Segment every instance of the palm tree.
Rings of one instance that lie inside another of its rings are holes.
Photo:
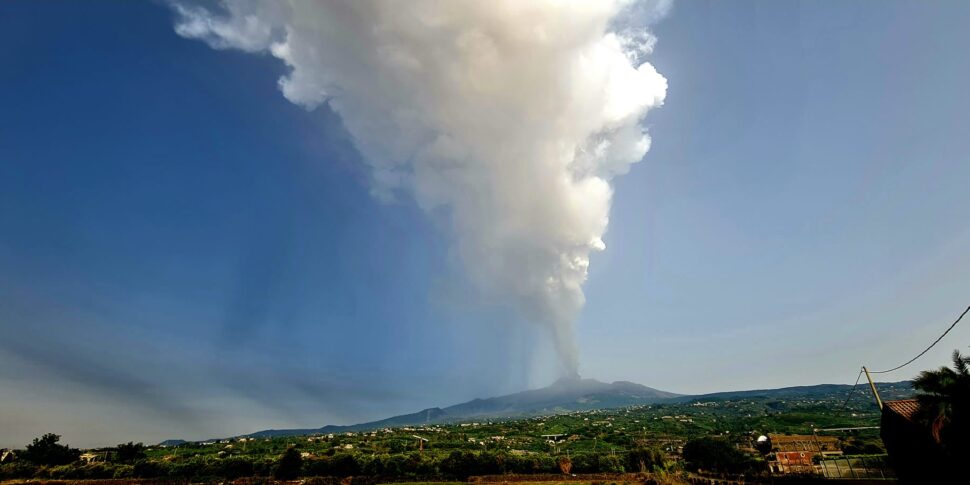
[[[956,349],[952,356],[953,368],[941,367],[937,370],[923,371],[913,381],[913,387],[919,391],[916,397],[919,403],[920,410],[917,418],[930,426],[934,438],[950,456],[961,456],[968,447],[966,443],[970,437],[967,432],[970,428],[970,356],[963,356]]]

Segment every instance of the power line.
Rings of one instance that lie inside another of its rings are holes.
[[[848,394],[844,403],[839,412],[840,413],[846,409],[847,405],[855,390],[861,378],[863,371],[860,369],[859,373],[856,380]]]
[[[898,366],[891,369],[879,371],[870,371],[870,374],[882,374],[892,372],[908,365],[922,356],[926,353],[945,337],[970,310],[970,305],[963,312],[939,338],[938,338],[924,350],[913,358],[906,362]]]

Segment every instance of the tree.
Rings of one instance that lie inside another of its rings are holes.
[[[286,480],[292,480],[299,476],[302,466],[302,458],[299,451],[294,447],[291,446],[282,454],[274,474],[277,479]]]
[[[33,464],[54,466],[67,464],[76,461],[80,455],[80,451],[67,446],[58,444],[60,436],[52,433],[48,433],[39,438],[35,438],[32,443],[27,445],[25,451],[25,458]]]
[[[558,465],[561,472],[565,475],[569,475],[571,471],[572,467],[572,463],[571,459],[567,456],[560,456],[558,460]]]
[[[646,448],[640,447],[629,452],[628,457],[627,470],[633,471],[646,472],[650,471],[656,466],[663,466],[664,458],[664,452],[655,448]]]
[[[966,443],[966,437],[970,427],[970,356],[963,356],[956,350],[952,354],[953,368],[944,367],[934,370],[921,372],[913,381],[913,386],[918,392],[916,397],[920,405],[917,418],[930,427],[934,438],[946,454],[952,457],[965,456],[970,449]]]
[[[360,473],[360,467],[356,457],[352,454],[337,454],[332,458],[331,465],[331,470],[333,475],[343,477],[347,477],[357,475]]]
[[[474,454],[470,452],[465,452],[458,450],[451,452],[448,456],[441,460],[440,467],[441,471],[449,476],[461,479],[465,479],[475,473],[476,465],[476,458]]]
[[[130,464],[146,457],[144,443],[139,443],[127,442],[129,443],[117,445],[116,450],[115,461],[121,463]]]
[[[725,473],[743,473],[753,468],[753,459],[725,440],[709,437],[704,437],[688,441],[683,448],[683,455],[689,469],[704,470]]]
[[[613,473],[622,473],[625,471],[621,457],[613,454],[604,454],[600,456],[599,463],[600,472]]]
[[[134,464],[132,471],[133,475],[140,478],[153,478],[164,477],[169,474],[169,465],[165,462],[157,462],[146,460],[140,460]]]
[[[254,466],[252,460],[245,458],[230,458],[225,460],[221,460],[221,476],[230,479],[234,479],[242,477],[250,477],[254,475]]]

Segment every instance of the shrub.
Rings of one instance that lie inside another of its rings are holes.
[[[204,472],[204,464],[196,459],[176,462],[168,465],[159,465],[160,470],[163,466],[166,469],[164,474],[159,471],[157,476],[166,476],[174,478],[183,478],[188,479],[202,475]],[[140,473],[136,463],[136,473],[139,477],[148,478],[153,478]]]
[[[331,460],[331,474],[335,476],[344,477],[352,476],[360,474],[360,469],[359,464],[354,455],[348,454],[336,454]]]
[[[665,455],[661,450],[653,448],[641,448],[643,447],[629,451],[627,457],[626,470],[633,472],[647,472],[652,470],[656,467],[662,467]]]
[[[384,476],[386,472],[384,461],[384,457],[380,456],[373,456],[368,458],[363,458],[361,461],[361,470],[364,475],[375,476]]]
[[[16,461],[16,462],[0,465],[0,479],[29,478],[35,476],[40,469],[36,466],[24,461]]]
[[[558,465],[560,470],[562,474],[569,475],[572,469],[572,463],[571,459],[567,456],[560,456],[558,459]]]
[[[128,464],[134,463],[135,461],[146,458],[144,443],[137,443],[129,442],[125,444],[120,444],[117,446],[114,458],[116,462]]]
[[[274,473],[275,478],[283,480],[291,480],[297,478],[300,474],[302,470],[302,459],[299,451],[294,447],[288,447],[281,457]]]
[[[407,460],[404,455],[396,454],[397,455],[392,455],[383,460],[384,473],[388,476],[392,476],[394,477],[406,475]]]
[[[134,476],[140,478],[157,478],[166,476],[168,471],[167,467],[157,462],[146,460],[140,460],[133,465],[133,472]]]
[[[122,465],[115,467],[114,472],[112,478],[117,479],[128,479],[134,477],[134,467],[130,465]]]
[[[275,464],[273,460],[263,459],[264,460],[254,461],[253,464],[253,472],[254,476],[261,477],[266,477],[270,476]]]
[[[307,461],[304,464],[305,473],[310,476],[332,476],[331,467],[331,458],[325,456]]]
[[[455,450],[451,452],[447,457],[440,461],[440,466],[441,472],[451,477],[460,479],[464,479],[473,474],[476,468],[475,457],[472,453]]]
[[[220,476],[229,479],[233,479],[254,476],[254,464],[251,460],[242,458],[230,458],[221,461],[220,465]]]
[[[598,455],[593,453],[583,453],[572,456],[572,469],[580,473],[594,473],[599,471],[598,466]]]
[[[76,478],[87,479],[91,480],[108,479],[113,478],[114,474],[114,466],[107,463],[93,463],[76,468],[77,475]]]
[[[600,457],[600,472],[611,473],[624,473],[623,459],[619,456],[611,454],[605,454]]]
[[[746,473],[754,468],[754,460],[750,457],[725,440],[709,437],[687,441],[683,449],[683,454],[689,470],[705,470],[723,473]]]

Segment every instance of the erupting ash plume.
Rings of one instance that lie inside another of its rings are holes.
[[[310,110],[325,102],[340,115],[372,171],[374,195],[385,199],[408,193],[426,212],[443,210],[449,217],[455,248],[471,281],[482,290],[513,302],[525,318],[545,326],[550,331],[566,375],[576,375],[578,364],[573,325],[584,303],[583,289],[591,252],[603,250],[612,193],[610,181],[644,156],[651,143],[640,122],[650,109],[663,104],[667,81],[642,59],[651,52],[655,40],[644,25],[660,17],[668,2],[644,4],[603,0],[576,2],[556,0],[424,1],[395,2],[358,0],[342,2],[252,1],[222,3],[215,11],[187,3],[174,3],[178,35],[202,40],[215,48],[271,53],[290,68],[278,84],[285,98]]]

